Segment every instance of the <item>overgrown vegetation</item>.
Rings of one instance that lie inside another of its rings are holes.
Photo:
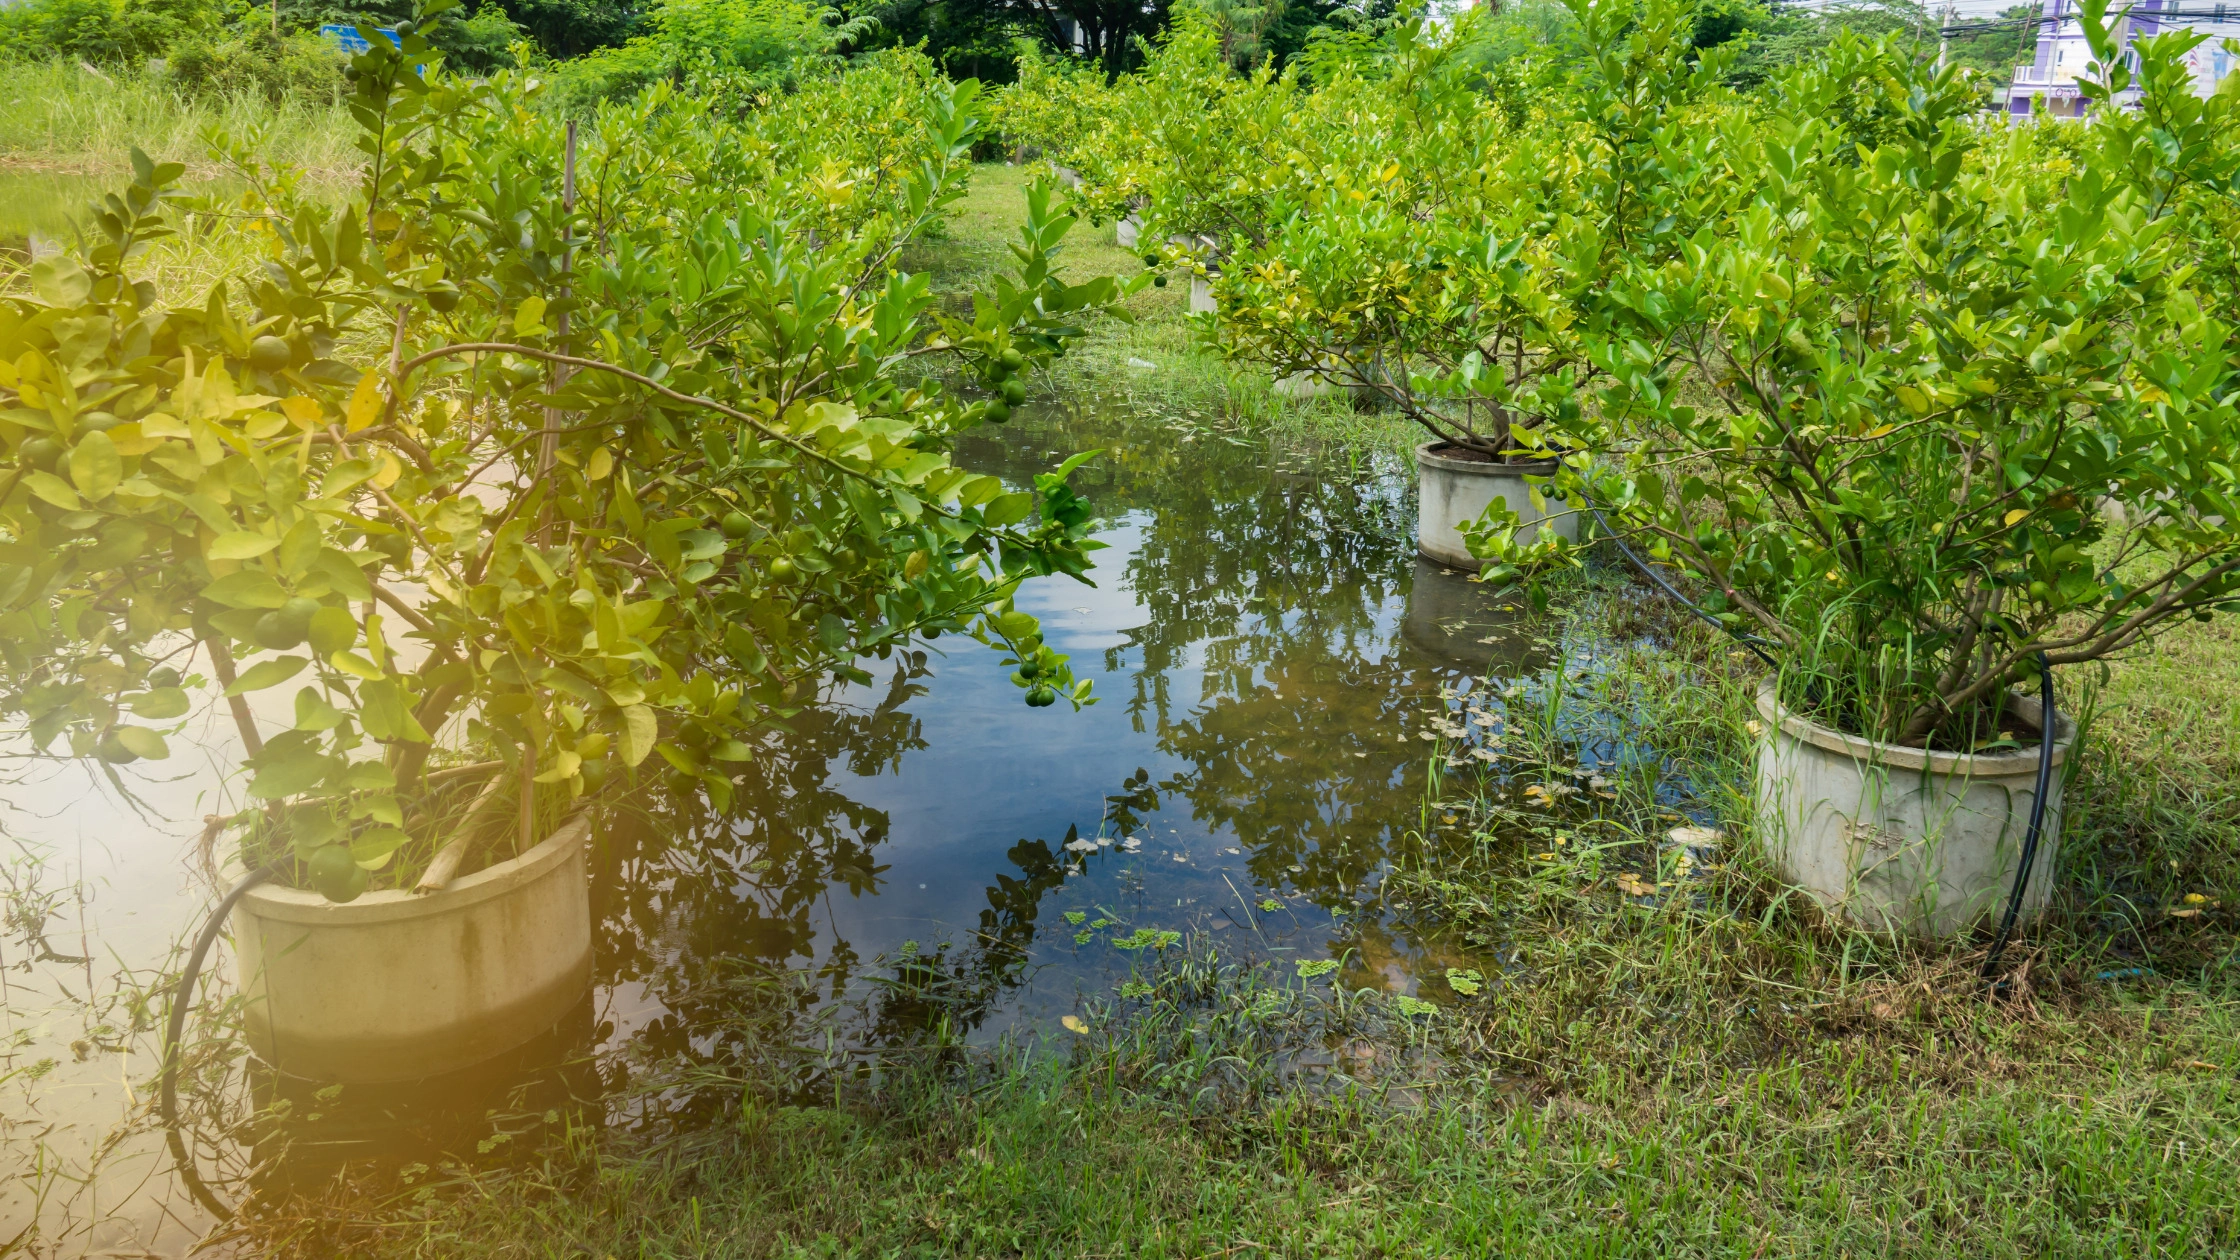
[[[790,976],[728,975],[700,996],[709,1053],[684,1062],[613,1061],[632,1088],[542,1116],[497,1118],[535,1135],[423,1169],[365,1168],[309,1195],[259,1203],[236,1238],[279,1254],[516,1255],[2164,1255],[2240,1250],[2239,936],[2240,643],[2224,621],[2185,625],[2064,678],[2063,706],[2088,718],[2065,823],[2055,912],[2017,948],[2009,999],[1985,1000],[1979,945],[1933,947],[1853,931],[1824,918],[1756,859],[1748,796],[1754,662],[1599,555],[1548,580],[1569,621],[1562,667],[1453,701],[1430,756],[1443,777],[1416,820],[1432,859],[1389,872],[1380,908],[1445,935],[1464,965],[1404,996],[1356,959],[1275,970],[1234,965],[1208,940],[1145,936],[1130,987],[1080,1007],[1079,1028],[975,1049],[946,1024],[938,976],[897,959],[860,1009],[807,1016]],[[1419,293],[1415,228],[1471,218],[1542,235],[1593,207],[1601,174],[1514,157],[1560,184],[1544,201],[1458,197],[1421,219],[1400,208],[1509,135],[1514,83],[1438,57],[1404,28],[1356,27],[1285,80],[1233,78],[1234,30],[1191,27],[1153,56],[1189,60],[1170,97],[1118,107],[1098,71],[1030,58],[1020,92],[997,105],[1008,134],[1082,166],[1097,211],[1318,258],[1377,263],[1331,279],[1336,323]],[[647,42],[595,62],[618,74],[577,104],[652,83],[656,95],[600,115],[651,132],[679,84],[750,112],[740,130],[796,175],[787,207],[826,238],[916,170],[909,112],[872,107],[944,89],[922,60],[889,56],[858,70],[857,94],[827,95],[831,29],[790,10],[770,45],[722,35],[735,9],[711,13],[723,66]],[[1114,381],[1260,430],[1388,449],[1411,442],[1404,415],[1275,394],[1274,371],[1331,368],[1325,343],[1267,365],[1222,356],[1181,309],[1180,286],[1109,295],[1136,319],[1038,352],[1020,388],[1095,391]],[[957,295],[1006,270],[1021,208],[1046,233],[1060,207],[1027,202],[1020,171],[989,168],[898,256]],[[1253,186],[1231,178],[1278,151],[1322,89],[1414,75],[1438,158],[1389,176],[1367,156],[1401,130],[1362,126]],[[1083,144],[1084,123],[1110,116],[1198,146],[1206,165],[1128,184],[1126,129]],[[1860,110],[1857,94],[1822,111],[1897,144],[1927,109],[1966,104],[1949,79]],[[1570,288],[1514,290],[1512,327],[1607,288],[1600,251],[1552,258]],[[553,330],[517,314],[555,280],[489,264],[505,300],[477,333],[542,346]],[[1701,224],[1613,194],[1615,232],[1668,237],[1652,262],[1682,267]],[[1683,126],[1605,133],[1644,168],[1721,137]],[[1058,263],[1059,288],[1136,265],[1106,227]],[[460,227],[441,272],[409,279],[429,308],[496,247]],[[2076,130],[2045,127],[2015,140],[2046,181],[2074,173]],[[2217,204],[2197,189],[2177,222],[2206,273],[2218,266]],[[552,130],[517,116],[493,133],[553,182]],[[710,236],[680,244],[658,223],[632,239],[706,280]],[[1362,213],[1339,230],[1302,223],[1299,189],[1330,199],[1361,189]],[[1689,59],[1708,95],[1758,83],[1745,56]],[[1364,384],[1438,405],[1438,391],[1357,353]],[[837,566],[840,541],[908,567],[893,539],[818,538],[798,555]],[[516,411],[539,410],[541,359],[510,363]],[[579,388],[562,401],[590,415],[646,403]],[[1856,81],[1912,82],[1887,44]],[[706,773],[721,731],[672,747]],[[1524,7],[1490,27],[1501,40],[1555,12]],[[557,223],[549,190],[526,197],[549,247]],[[1230,262],[1227,295],[1281,287]],[[1447,334],[1452,369],[1494,323]],[[970,359],[926,382],[996,384]],[[720,524],[680,532],[694,550],[726,546]],[[648,188],[699,172],[629,167]],[[1680,42],[1697,45],[1722,17],[1706,9]],[[589,762],[575,733],[544,755]],[[1849,131],[1823,166],[1859,159]],[[751,531],[752,566],[782,552]],[[1750,302],[1792,302],[1756,277]],[[1161,264],[1226,261],[1178,249]]]
[[[2214,823],[2193,831],[2111,883],[2107,845],[2079,846],[2065,873],[2065,913],[2034,941],[2014,1000],[1986,1003],[1973,970],[1981,951],[1928,949],[1833,928],[1758,866],[1738,797],[1752,674],[1724,638],[1600,566],[1567,581],[1566,668],[1507,680],[1451,709],[1442,755],[1462,761],[1420,817],[1439,859],[1388,877],[1383,909],[1440,926],[1475,963],[1411,998],[1388,994],[1356,965],[1241,969],[1200,938],[1146,951],[1136,985],[1082,1008],[1081,1030],[977,1052],[893,1012],[938,1016],[944,993],[904,968],[875,992],[890,1038],[850,1056],[780,1050],[836,1044],[803,1019],[777,978],[730,981],[728,1057],[636,1077],[660,1116],[631,1131],[589,1131],[502,1166],[456,1164],[400,1185],[373,1180],[267,1219],[256,1236],[282,1251],[441,1255],[473,1239],[502,1239],[495,1254],[800,1255],[1200,1255],[1248,1247],[1282,1255],[2214,1254],[2240,1243],[2227,1185],[2240,1170],[2240,1082],[2229,1050],[2240,1005],[2240,939],[2215,916],[2172,918],[2187,892],[2234,895],[2234,833]],[[2145,801],[2081,795],[2074,835],[2110,839]],[[2094,754],[2112,773],[2147,753],[2110,717],[2095,723]],[[2165,825],[2185,794],[2150,789]],[[2120,927],[2108,922],[2111,897],[2132,905]]]

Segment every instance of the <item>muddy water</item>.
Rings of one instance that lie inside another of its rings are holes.
[[[650,1059],[707,1053],[727,1012],[719,982],[745,974],[791,976],[807,1004],[839,1006],[909,975],[911,999],[862,1002],[846,1037],[898,1040],[938,1020],[965,1041],[1057,1035],[1060,1018],[1126,983],[1154,933],[1206,931],[1241,958],[1346,960],[1346,980],[1407,992],[1461,959],[1383,911],[1377,884],[1422,841],[1428,777],[1444,772],[1424,738],[1432,713],[1547,665],[1547,633],[1460,576],[1413,557],[1412,484],[1397,463],[1262,447],[1192,416],[1073,405],[1023,409],[1019,421],[971,442],[961,461],[1021,484],[1077,449],[1104,450],[1075,480],[1108,522],[1091,587],[1058,577],[1031,584],[1019,598],[1099,697],[1087,711],[1027,709],[996,654],[952,638],[868,667],[876,682],[835,692],[753,765],[729,816],[652,791],[623,803],[603,825],[595,869],[596,989],[574,1019],[530,1057],[596,1059],[558,1073],[505,1063],[427,1096],[362,1094],[355,1107],[237,1072],[235,1093],[208,1102],[212,1118],[285,1098],[296,1116],[335,1112],[301,1147],[313,1172],[338,1153],[493,1144],[487,1110],[533,1116],[556,1096],[594,1094]],[[8,828],[26,844],[6,949],[9,1054],[1,1067],[0,1188],[0,1244],[36,1219],[42,1253],[132,1245],[178,1255],[212,1222],[179,1188],[155,1134],[113,1135],[143,1107],[154,1065],[152,1021],[135,994],[198,921],[210,892],[188,873],[184,839],[220,798],[225,728],[212,724],[202,765],[174,762],[171,782],[140,782],[141,812],[71,767],[14,796]],[[217,1169],[240,1169],[251,1152],[207,1125],[201,1149]]]

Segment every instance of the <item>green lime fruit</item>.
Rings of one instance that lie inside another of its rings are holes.
[[[168,666],[159,666],[147,672],[146,685],[151,689],[159,689],[179,686],[182,680],[180,672],[175,668]]]
[[[294,355],[287,341],[277,336],[265,335],[255,338],[251,344],[249,358],[252,366],[260,371],[275,372],[287,367]]]
[[[440,313],[447,313],[457,308],[461,300],[461,292],[454,288],[440,288],[428,291],[426,297],[432,309]]]
[[[597,791],[607,778],[609,762],[603,757],[593,759],[587,759],[580,765],[580,772],[586,791]]]
[[[1056,692],[1050,686],[1042,685],[1031,689],[1026,698],[1026,703],[1031,707],[1041,708],[1050,706],[1055,704],[1057,697]]]
[[[1025,363],[1025,356],[1015,348],[1007,348],[999,355],[999,360],[1005,368],[1014,371],[1021,369]]]
[[[353,901],[363,892],[368,881],[366,873],[358,867],[347,845],[331,844],[315,850],[306,863],[307,883],[329,901],[339,904]]]
[[[52,471],[56,466],[63,452],[62,444],[55,437],[41,434],[30,438],[23,442],[19,449],[19,456],[37,469]]]
[[[1011,409],[1009,404],[999,397],[985,404],[984,418],[990,422],[999,424],[1006,423],[1011,417]]]
[[[1014,407],[1024,403],[1027,393],[1026,384],[1014,378],[1005,381],[1000,388],[1000,393],[1006,404]]]
[[[795,572],[795,565],[789,557],[780,556],[770,561],[766,571],[771,581],[783,583],[791,581]]]
[[[275,614],[281,618],[282,624],[299,637],[307,633],[313,617],[320,611],[321,605],[317,600],[300,596],[289,599]]]
[[[103,432],[114,428],[123,421],[110,412],[97,410],[81,413],[74,422],[74,427],[79,433],[94,432]]]
[[[753,520],[743,512],[735,510],[724,515],[720,522],[720,529],[727,538],[734,539],[744,538],[753,531]]]
[[[1154,253],[1147,253],[1141,257],[1145,268],[1151,268],[1159,265],[1159,256]]]
[[[1168,286],[1168,278],[1163,274],[1155,277],[1153,283],[1156,288],[1164,288]]]

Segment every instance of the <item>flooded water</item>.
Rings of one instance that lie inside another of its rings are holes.
[[[843,1033],[870,1042],[939,1020],[960,1040],[1050,1036],[1086,1001],[1120,993],[1164,933],[1208,932],[1239,958],[1344,960],[1343,981],[1411,993],[1463,959],[1384,908],[1378,883],[1426,842],[1433,725],[1549,662],[1549,629],[1413,552],[1412,481],[1396,461],[1266,448],[1189,414],[1142,417],[1114,407],[1042,406],[970,443],[961,462],[1021,484],[1078,449],[1104,450],[1075,480],[1107,522],[1091,587],[1057,577],[1030,584],[1018,598],[1099,697],[1089,710],[1028,709],[994,652],[950,637],[872,667],[877,683],[839,690],[753,766],[728,817],[653,790],[623,803],[601,829],[594,867],[595,991],[574,1018],[529,1058],[598,1057],[556,1076],[501,1063],[466,1083],[449,1113],[481,1124],[489,1107],[534,1115],[554,1092],[590,1095],[628,1074],[620,1064],[711,1053],[714,983],[745,973],[789,975],[808,1006],[888,991]],[[216,799],[227,734],[213,723],[208,767],[143,789],[143,813],[74,768],[52,770],[10,802],[18,852],[6,957],[9,1055],[0,1066],[0,1157],[25,1171],[0,1181],[0,1255],[15,1230],[39,1222],[38,1254],[130,1245],[180,1255],[213,1221],[181,1191],[149,1126],[114,1136],[144,1105],[162,1002],[139,998],[211,896],[188,872],[186,839]],[[329,1154],[389,1145],[383,1118],[426,1106],[362,1093],[348,1125],[325,1133]],[[301,1118],[333,1097],[242,1075],[252,1104],[283,1100]],[[210,1128],[198,1149],[221,1165],[247,1163],[239,1138]]]

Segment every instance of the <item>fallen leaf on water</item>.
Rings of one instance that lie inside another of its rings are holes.
[[[1087,1035],[1088,1028],[1085,1022],[1077,1016],[1069,1014],[1061,1018],[1061,1023],[1065,1028],[1077,1034]]]
[[[2198,908],[2174,908],[2168,911],[2169,917],[2184,918],[2191,918],[2199,916],[2202,911]]]
[[[1630,897],[1653,895],[1656,890],[1655,885],[1642,879],[1631,872],[1625,872],[1618,875],[1615,881],[1622,894]]]

